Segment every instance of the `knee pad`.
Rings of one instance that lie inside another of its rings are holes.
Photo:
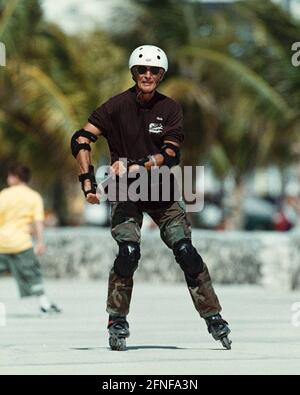
[[[195,247],[194,248],[190,239],[182,239],[174,245],[173,251],[177,262],[180,266],[184,273],[188,275],[192,275],[201,273],[204,269],[204,263],[201,257],[198,253]]]
[[[133,242],[124,242],[119,244],[119,253],[114,263],[114,267],[113,268],[116,274],[122,277],[132,277],[134,273],[138,266],[138,262],[140,258],[140,248],[139,243]]]

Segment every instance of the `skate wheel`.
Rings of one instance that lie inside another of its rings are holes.
[[[116,351],[122,351],[126,350],[126,339],[124,338],[110,337],[109,339],[109,343],[111,350]]]
[[[231,346],[232,342],[227,336],[223,338],[222,337],[221,342],[224,348],[228,349],[226,350],[231,350]]]

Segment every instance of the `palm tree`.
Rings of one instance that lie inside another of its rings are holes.
[[[99,104],[124,85],[123,71],[121,67],[123,52],[110,42],[106,34],[98,32],[89,35],[69,36],[56,25],[46,23],[38,0],[31,0],[24,2],[15,0],[8,2],[0,0],[0,40],[5,42],[9,55],[6,67],[1,69],[0,74],[1,91],[0,96],[1,109],[0,118],[0,135],[3,142],[0,157],[1,168],[5,170],[11,159],[27,162],[34,168],[38,184],[48,195],[51,205],[59,209],[60,223],[66,223],[68,219],[67,202],[68,185],[76,183],[75,191],[80,191],[76,178],[77,167],[70,153],[69,143],[71,135],[85,123],[90,112]],[[104,150],[105,145],[100,143],[95,151],[97,155]]]

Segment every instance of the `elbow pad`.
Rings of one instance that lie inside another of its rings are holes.
[[[164,161],[163,165],[164,165],[170,168],[179,164],[180,162],[180,151],[179,147],[178,147],[173,144],[169,143],[165,143],[162,147],[161,149],[161,153],[163,156],[164,157]],[[175,156],[174,157],[169,155],[168,154],[165,150],[170,149],[174,151],[175,152]]]
[[[78,143],[77,140],[80,137],[84,137],[90,140],[90,142],[96,142],[98,138],[97,136],[90,132],[83,129],[79,129],[81,130],[76,131],[72,137],[71,140],[71,147],[72,155],[76,158],[78,154],[81,150],[84,150],[91,151],[90,143]]]

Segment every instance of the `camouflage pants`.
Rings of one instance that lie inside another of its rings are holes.
[[[116,202],[111,204],[111,234],[118,244],[125,242],[133,242],[140,243],[143,218],[143,212],[146,212],[154,221],[159,226],[161,238],[170,249],[173,249],[175,243],[183,239],[191,239],[191,227],[185,212],[184,205],[182,202],[175,202],[168,207],[164,208],[146,209],[140,209],[138,205],[132,202]],[[205,318],[215,314],[221,311],[221,307],[214,291],[207,266],[204,263],[204,270],[193,280],[193,284],[188,284],[188,288],[194,304],[201,317]],[[117,275],[112,268],[109,277],[107,307],[107,312],[111,315],[122,315],[126,316],[129,312],[131,298],[133,286],[133,278],[123,277]]]

